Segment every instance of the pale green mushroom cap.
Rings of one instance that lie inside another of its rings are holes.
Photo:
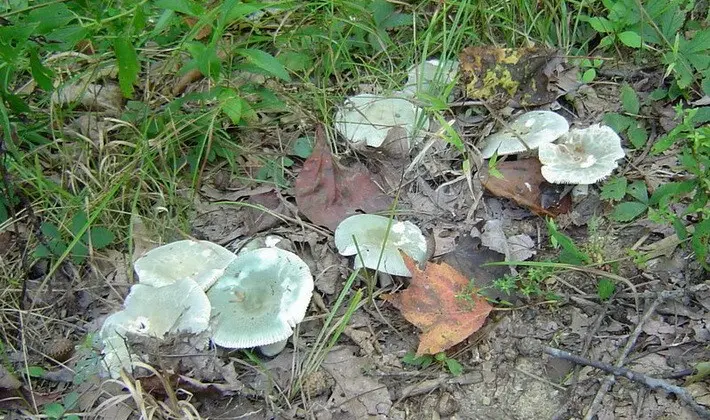
[[[481,148],[482,157],[487,160],[496,153],[500,156],[518,153],[536,149],[541,145],[553,142],[569,130],[569,124],[565,118],[554,112],[548,111],[533,111],[522,114],[509,124],[510,130],[505,128],[487,137]],[[524,140],[525,146],[520,140]]]
[[[419,263],[426,261],[427,249],[426,239],[419,228],[409,221],[399,222],[393,220],[388,233],[389,218],[377,215],[365,214],[359,214],[348,217],[339,224],[334,234],[336,247],[341,255],[347,256],[354,255],[354,265],[356,269],[364,266],[371,269],[377,269],[388,274],[411,277],[412,275],[406,267],[399,251],[400,249]],[[387,240],[383,250],[385,239]]]
[[[563,136],[554,144],[541,145],[539,151],[539,160],[543,164],[541,171],[544,178],[550,183],[571,184],[592,184],[609,176],[618,165],[618,160],[624,157],[625,153],[621,146],[621,138],[609,127],[596,124],[584,129],[573,129],[567,134]]]
[[[237,349],[268,345],[284,340],[291,336],[295,327],[304,317],[311,299],[314,286],[312,275],[306,263],[293,253],[277,248],[262,248],[239,254],[226,270],[223,276],[216,281],[207,294],[213,308],[213,342],[219,346]]]
[[[105,320],[100,332],[104,344],[105,366],[113,378],[117,377],[121,368],[130,370],[132,360],[136,361],[136,356],[131,357],[125,343],[125,337],[127,333],[163,338],[167,333],[176,332],[200,333],[208,328],[211,310],[210,302],[201,287],[194,281],[188,278],[183,278],[163,287],[155,287],[143,284],[133,285],[124,303],[124,309],[111,315]]]
[[[382,145],[393,127],[402,127],[406,132],[409,140],[419,140],[422,131],[428,130],[429,124],[428,119],[425,119],[423,110],[405,98],[388,97],[366,94],[361,94],[348,98],[336,113],[334,122],[336,130],[349,142],[359,146],[365,144],[372,147],[378,147]]]
[[[164,286],[183,278],[191,278],[201,286],[202,290],[206,290],[223,274],[225,269],[236,257],[232,252],[223,247],[208,241],[194,240],[181,240],[158,247],[149,251],[135,262],[134,267],[139,279],[140,283],[158,287]]]

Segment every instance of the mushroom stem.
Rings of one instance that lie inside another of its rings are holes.
[[[258,349],[263,355],[269,357],[273,357],[279,354],[285,348],[289,338],[287,338],[268,345],[259,346]]]

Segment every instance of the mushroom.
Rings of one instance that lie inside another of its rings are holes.
[[[592,184],[610,175],[618,165],[617,160],[624,157],[625,153],[621,146],[621,138],[609,127],[596,124],[584,129],[573,129],[554,144],[541,145],[539,149],[539,160],[543,164],[541,171],[544,178],[550,183],[571,184]]]
[[[408,74],[408,79],[401,93],[404,96],[413,97],[421,93],[437,95],[437,90],[442,90],[457,77],[459,64],[457,60],[445,60],[431,59],[410,68]]]
[[[481,150],[482,157],[488,159],[496,153],[500,155],[509,155],[535,149],[541,145],[553,142],[569,130],[569,125],[565,118],[556,113],[549,111],[532,111],[522,114],[509,124],[510,130],[506,128],[487,137]]]
[[[312,275],[306,263],[293,253],[275,247],[258,249],[241,253],[237,257],[227,268],[225,272],[208,291],[207,295],[212,305],[214,315],[212,323],[213,334],[212,339],[215,344],[224,347],[237,349],[271,345],[277,343],[283,348],[285,342],[293,333],[293,329],[304,317],[311,298],[314,286]],[[273,348],[268,347],[261,352],[274,356]]]
[[[157,287],[165,286],[183,278],[190,278],[199,284],[206,291],[224,272],[224,270],[236,257],[232,252],[218,245],[208,241],[194,240],[181,240],[158,247],[149,251],[135,262],[134,267],[139,279],[140,283]]]
[[[417,133],[422,130],[428,130],[429,124],[422,110],[407,99],[399,98],[390,98],[367,94],[360,94],[347,99],[342,107],[337,110],[335,117],[335,129],[352,144],[357,145],[365,145],[375,147],[381,146],[393,128],[401,128],[406,130],[408,141],[419,137]]]
[[[356,269],[364,266],[371,269],[377,269],[388,274],[408,277],[412,275],[406,267],[399,251],[400,249],[419,263],[425,262],[427,253],[427,244],[426,239],[419,228],[409,221],[398,222],[382,216],[367,214],[359,214],[348,217],[337,226],[334,234],[336,247],[341,255],[348,256],[356,254],[354,266]]]
[[[131,370],[131,359],[136,359],[130,353],[126,345],[126,334],[129,333],[161,339],[168,333],[181,331],[196,334],[206,330],[209,325],[211,309],[210,302],[199,284],[189,278],[183,278],[162,287],[155,287],[144,284],[134,284],[124,302],[124,309],[111,315],[105,320],[100,332],[100,336],[104,344],[104,362],[106,369],[112,377],[117,378],[121,369]]]

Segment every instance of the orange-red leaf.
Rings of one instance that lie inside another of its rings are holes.
[[[463,341],[483,325],[488,315],[493,308],[487,301],[470,289],[468,280],[446,263],[438,264],[427,263],[424,271],[420,270],[415,261],[402,252],[405,264],[413,275],[410,286],[404,291],[391,295],[387,295],[383,298],[398,308],[407,320],[422,330],[417,355],[439,353]]]

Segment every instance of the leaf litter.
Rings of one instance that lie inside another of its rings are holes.
[[[481,374],[483,384],[449,390],[461,403],[458,413],[494,419],[504,408],[522,418],[547,418],[560,403],[559,389],[534,378],[542,368],[531,351],[530,342],[557,340],[569,347],[581,346],[581,337],[606,333],[611,339],[595,341],[600,361],[613,362],[625,336],[639,319],[620,302],[618,310],[603,319],[596,330],[593,322],[602,305],[594,301],[590,278],[559,276],[562,280],[587,293],[586,302],[564,306],[553,316],[538,308],[524,308],[486,327],[487,342],[472,346],[462,359],[473,372]],[[481,267],[483,262],[525,259],[534,249],[529,235],[506,235],[504,228],[490,219],[482,220],[479,207],[468,213],[472,201],[462,197],[467,191],[464,183],[450,182],[461,174],[452,162],[452,149],[442,141],[444,153],[425,156],[425,165],[417,165],[415,188],[403,191],[400,209],[426,209],[426,217],[420,210],[412,219],[426,219],[436,233],[455,226],[449,240],[438,246],[443,261],[453,266],[458,286],[469,285],[472,278],[476,287],[484,287],[509,272],[508,267]],[[352,417],[401,414],[387,391],[400,390],[404,381],[390,382],[377,378],[386,359],[401,374],[410,373],[398,363],[403,350],[412,348],[407,341],[400,343],[388,324],[368,315],[374,334],[346,332],[365,354],[352,347],[332,349],[323,366],[334,380],[322,392],[331,413]],[[333,156],[321,130],[313,156],[305,164],[296,182],[295,197],[299,209],[311,222],[333,229],[342,218],[360,211],[371,213],[389,209],[393,200],[378,185],[377,176],[362,166],[342,167]],[[322,281],[319,288],[329,306],[349,272],[323,236],[307,234],[259,214],[205,201],[198,203],[199,215],[192,221],[192,234],[229,245],[253,232],[280,230],[300,248],[307,249]],[[646,351],[655,351],[658,345],[668,347],[658,353],[664,358],[640,357],[634,366],[678,369],[687,366],[691,357],[682,351],[690,344],[707,341],[707,310],[700,302],[707,301],[707,291],[697,290],[675,306],[694,310],[662,309],[644,328],[645,341],[639,345]],[[252,399],[239,398],[239,402],[257,411],[263,410],[253,402],[264,395],[249,394],[241,380],[235,380],[235,363],[218,363],[226,358],[208,359],[203,348],[175,338],[170,347],[157,349],[147,343],[136,343],[151,354],[201,353],[167,363],[159,356],[150,361],[164,369],[190,373],[195,382],[185,390],[218,394],[218,398],[235,393],[239,397],[251,395]],[[539,182],[535,163],[500,162],[496,167],[504,176],[503,187],[484,175],[484,184],[494,196],[507,197],[541,215],[565,215],[571,205],[562,191]],[[550,52],[541,51],[530,63],[535,66],[509,69],[538,81],[509,92],[505,87],[504,73],[496,73],[499,84],[490,90],[511,105],[548,103],[560,95],[555,79],[566,67]],[[608,416],[631,416],[640,413],[649,418],[660,412],[686,414],[675,401],[624,386],[632,394],[631,403],[615,396],[603,413]],[[692,276],[684,274],[686,265],[681,249],[675,247],[654,259],[641,274],[682,286],[692,283]],[[215,201],[251,201],[281,213],[271,187],[262,190],[249,186],[243,190],[211,191],[206,197]],[[573,103],[582,118],[593,119],[607,109],[613,93],[589,91],[596,101],[585,101],[581,92]],[[61,107],[77,103],[88,109],[100,109],[109,116],[122,106],[121,102],[102,101],[65,91],[65,99],[56,98]],[[451,287],[441,294],[424,294],[425,298],[447,301],[432,312],[443,313],[459,304]],[[425,339],[419,345],[432,352],[446,348],[450,342],[469,337],[463,331],[453,338]],[[76,130],[93,139],[111,135],[92,122],[93,130]],[[113,287],[126,288],[129,277],[122,273],[109,279]],[[418,274],[429,279],[442,277],[429,273],[444,264],[429,264]],[[476,222],[483,222],[483,234],[473,238],[469,236]],[[284,374],[288,377],[294,357],[284,359]],[[501,70],[500,62],[480,68],[485,72]],[[407,409],[420,409],[417,399],[405,401]],[[91,316],[102,311],[96,302],[90,307]],[[520,213],[529,218],[529,212],[519,212],[509,219],[517,224]],[[385,311],[389,323],[396,324],[396,315]],[[521,54],[516,51],[501,51],[505,58]],[[437,406],[448,392],[442,392],[434,397]],[[423,287],[415,279],[406,291]],[[579,394],[595,390],[585,383]],[[533,186],[525,191],[514,188],[528,183]],[[485,197],[479,204],[493,203],[494,198]],[[651,231],[653,240],[666,235]],[[461,133],[468,140],[475,140],[475,135]],[[490,47],[483,53],[501,54]],[[588,378],[595,378],[594,371],[587,370]],[[367,339],[379,345],[366,346]],[[403,308],[412,302],[398,302]],[[695,357],[710,358],[703,352]],[[202,193],[213,186],[203,185]],[[416,199],[427,204],[416,206]],[[399,347],[396,351],[379,350]],[[553,280],[556,288],[565,289]],[[662,272],[670,266],[672,273]],[[426,283],[433,288],[438,282]]]

